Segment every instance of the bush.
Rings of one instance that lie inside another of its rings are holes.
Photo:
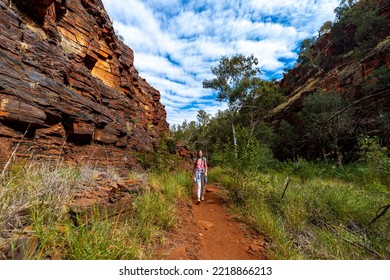
[[[376,137],[364,136],[360,136],[358,140],[358,145],[360,157],[360,161],[367,165],[371,177],[379,177],[385,185],[386,184],[390,183],[389,175],[390,173],[390,159],[388,154],[388,150],[386,148],[382,148],[379,144],[379,139]]]
[[[175,145],[175,141],[167,136],[164,136],[161,140],[158,148],[153,152],[142,152],[136,153],[136,157],[138,161],[144,169],[148,170],[157,171],[161,171],[172,170],[176,166],[178,161],[178,156],[174,152]]]
[[[343,140],[349,139],[352,128],[352,116],[350,112],[346,111],[342,113],[338,113],[340,109],[346,107],[346,102],[341,95],[336,92],[325,92],[319,90],[306,98],[304,107],[299,114],[300,118],[305,125],[304,129],[308,137],[307,144],[312,147],[311,156],[317,158],[320,156],[319,151],[322,151],[322,155],[325,161],[327,161],[329,155],[335,154],[339,164],[341,164],[342,160],[339,143]]]

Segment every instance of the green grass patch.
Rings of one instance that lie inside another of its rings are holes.
[[[266,172],[253,174],[243,181],[231,170],[216,168],[211,171],[209,176],[220,182],[226,191],[228,200],[242,219],[270,239],[270,249],[275,258],[281,259],[390,259],[389,234],[390,224],[389,213],[377,220],[374,224],[369,225],[380,207],[389,204],[390,198],[390,189],[382,184],[379,177],[375,177],[371,174],[364,178],[363,171],[366,166],[338,166],[322,164],[314,164],[304,161],[283,164],[275,171],[270,170]],[[287,176],[290,180],[286,189],[285,184]]]

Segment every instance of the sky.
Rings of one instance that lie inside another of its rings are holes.
[[[161,101],[167,112],[167,120],[170,125],[181,124],[185,121],[196,121],[198,110],[203,110],[212,115],[227,108],[227,104],[216,100],[216,92],[202,87],[204,79],[212,79],[211,66],[218,66],[221,56],[231,56],[241,54],[248,56],[253,54],[259,61],[262,80],[281,79],[285,69],[290,69],[295,65],[300,44],[304,39],[318,34],[317,30],[328,20],[334,21],[334,9],[339,5],[339,0],[176,0],[102,0],[105,8],[113,22],[115,31],[123,37],[124,41],[134,52],[134,65],[144,79],[161,93]]]

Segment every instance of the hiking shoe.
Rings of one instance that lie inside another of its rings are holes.
[[[204,201],[204,196],[203,197],[202,195],[201,200]]]
[[[197,202],[197,204],[200,204],[200,199],[198,199]]]

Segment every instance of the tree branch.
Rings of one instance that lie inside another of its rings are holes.
[[[390,208],[390,204],[383,206],[379,208],[376,214],[376,217],[369,223],[369,227],[370,226],[375,223],[378,219],[386,214],[386,213]]]
[[[331,116],[327,119],[325,121],[323,124],[324,127],[330,120],[343,113],[349,109],[357,104],[370,98],[390,93],[390,90],[384,90],[384,91],[366,96],[353,102],[347,106],[340,110],[336,112]],[[387,96],[383,98],[386,99],[390,98],[390,96]]]

